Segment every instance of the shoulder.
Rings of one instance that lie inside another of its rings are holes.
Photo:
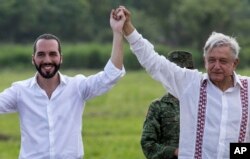
[[[73,76],[63,75],[65,74],[60,74],[61,81],[66,83],[73,82],[82,81],[86,79],[87,77],[82,74],[78,74]]]
[[[161,109],[167,107],[171,105],[172,106],[179,105],[179,103],[178,99],[173,96],[170,94],[166,94],[160,98],[156,99],[153,102],[152,100],[151,106],[150,104],[151,109]]]
[[[24,80],[17,81],[12,83],[12,86],[17,87],[28,87],[32,84],[35,79],[35,77],[31,77],[33,78],[29,78]]]
[[[170,104],[179,104],[179,103],[178,99],[174,97],[174,96],[170,94],[167,94],[163,96],[160,100],[161,103]]]

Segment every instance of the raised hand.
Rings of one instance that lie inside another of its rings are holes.
[[[123,32],[123,28],[126,18],[124,12],[121,8],[117,8],[117,9],[114,10],[114,9],[111,10],[110,19],[110,25],[113,31],[113,32],[117,32],[121,33]]]
[[[119,6],[116,10],[120,11],[121,10],[122,10],[125,16],[125,21],[123,27],[123,32],[125,35],[126,36],[132,33],[135,29],[135,28],[132,23],[131,18],[131,14],[129,10],[124,6]],[[117,18],[119,19],[119,17],[114,17]]]

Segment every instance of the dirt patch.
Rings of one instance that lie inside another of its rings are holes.
[[[12,137],[5,134],[0,134],[0,141],[6,141],[10,139]]]

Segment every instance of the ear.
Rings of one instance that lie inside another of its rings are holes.
[[[32,61],[33,66],[34,64],[34,54],[32,54],[32,60],[31,58]]]
[[[235,59],[233,65],[234,69],[234,71],[240,62],[239,58]]]
[[[63,62],[63,55],[61,54],[60,64],[64,63]]]
[[[207,69],[207,65],[206,58],[207,57],[203,56],[203,60],[205,69]]]

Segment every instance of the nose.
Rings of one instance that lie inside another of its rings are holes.
[[[49,55],[47,53],[44,57],[43,62],[46,63],[50,63],[51,61],[51,59]]]
[[[214,69],[220,69],[220,62],[218,61],[217,60],[214,64]]]

